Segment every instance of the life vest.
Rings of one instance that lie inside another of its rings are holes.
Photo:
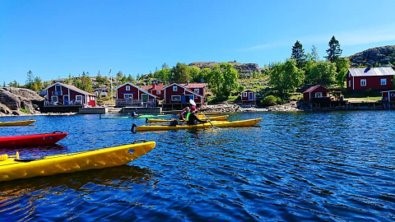
[[[186,115],[185,120],[188,121],[189,121],[189,118],[191,114],[189,111]]]

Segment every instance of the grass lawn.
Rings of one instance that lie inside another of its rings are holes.
[[[383,98],[380,96],[376,96],[378,97],[368,97],[354,98],[356,97],[344,98],[344,99],[349,101],[350,102],[376,102],[381,100]]]

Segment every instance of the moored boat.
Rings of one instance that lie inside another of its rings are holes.
[[[4,136],[0,136],[0,147],[5,148],[25,147],[38,146],[45,146],[52,145],[56,143],[60,140],[67,136],[67,132],[64,132],[56,131],[51,133],[29,134],[24,135]]]
[[[211,121],[224,121],[228,119],[229,115],[213,116],[207,116],[207,118],[203,115],[198,115],[198,118],[202,120],[207,120],[207,119]],[[169,122],[174,121],[174,119],[153,119],[147,118],[146,121],[148,123],[152,123]],[[180,121],[182,122],[182,120],[177,120]]]
[[[147,142],[142,142],[105,148],[74,153],[46,156],[42,158],[33,160],[20,159],[15,157],[10,157],[6,154],[0,155],[0,181],[8,181],[18,179],[30,178],[40,176],[47,176],[65,173],[69,173],[93,169],[99,169],[124,165],[133,160],[134,160],[152,150],[156,144],[152,140]]]
[[[229,127],[249,127],[257,125],[261,120],[261,118],[254,118],[256,119],[252,119],[233,121],[209,121],[206,123],[199,124],[193,125],[189,125],[185,124],[181,125],[148,125],[138,126],[134,124],[132,126],[131,131],[134,133],[144,131],[158,131],[171,130],[192,129],[204,129],[214,127],[222,128]]]
[[[14,121],[0,122],[0,126],[25,126],[33,124],[33,123],[37,121],[35,120],[22,120],[18,121]]]

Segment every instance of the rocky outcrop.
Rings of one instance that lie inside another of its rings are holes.
[[[236,104],[223,103],[223,104],[209,105],[201,106],[200,111],[208,113],[224,113],[245,112],[262,112],[266,111],[277,112],[294,112],[301,111],[303,110],[299,108],[299,105],[297,101],[291,101],[291,102],[284,104],[280,105],[270,106],[266,108],[259,108],[253,107],[243,108]]]
[[[38,109],[40,104],[45,99],[40,96],[35,92],[31,90],[23,88],[5,87],[0,88],[0,115],[14,115],[33,114],[40,113]]]
[[[351,64],[353,67],[364,66],[374,66],[374,67],[390,65],[395,65],[395,46],[382,46],[384,47],[379,47],[371,48],[355,54],[349,57]]]

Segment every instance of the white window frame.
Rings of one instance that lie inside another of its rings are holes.
[[[81,95],[76,95],[75,104],[81,104],[82,106],[83,102],[83,96]]]
[[[161,90],[157,90],[156,93],[156,95],[161,95]]]
[[[196,90],[195,88],[193,92],[197,94],[200,94],[200,89],[198,87]]]
[[[126,93],[122,96],[124,96],[124,99],[129,99],[133,100],[133,94],[131,93]]]
[[[360,79],[360,86],[362,87],[366,87],[367,85],[367,80],[365,79]]]
[[[172,89],[173,89],[173,92],[177,92],[178,90],[178,88],[175,84]]]
[[[380,85],[382,86],[386,86],[387,84],[387,79],[385,78],[381,78],[380,81]]]
[[[171,97],[171,101],[177,102],[181,102],[181,95],[172,95]]]
[[[323,96],[322,92],[315,92],[314,94],[314,98],[322,98]]]
[[[126,91],[131,91],[131,89],[130,85],[126,85],[125,88]]]
[[[51,102],[54,104],[58,102],[58,96],[51,96]]]
[[[247,92],[243,92],[242,95],[242,97],[247,97]]]

